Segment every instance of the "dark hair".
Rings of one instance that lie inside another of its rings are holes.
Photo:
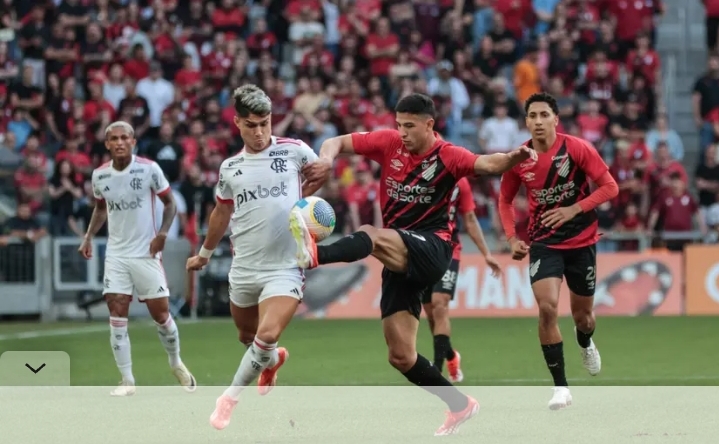
[[[435,106],[433,101],[430,97],[423,94],[413,93],[401,99],[395,107],[395,113],[403,113],[417,115],[427,115],[434,119],[436,112]]]
[[[555,115],[559,115],[559,110],[557,102],[555,98],[551,95],[547,93],[543,92],[539,92],[531,95],[526,101],[524,106],[525,114],[528,114],[528,111],[531,104],[536,103],[546,103],[551,109]]]

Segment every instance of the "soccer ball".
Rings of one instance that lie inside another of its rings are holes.
[[[295,208],[297,208],[310,232],[318,242],[324,240],[332,234],[335,227],[336,219],[334,210],[328,202],[321,198],[313,196],[309,196],[300,200],[295,204]]]

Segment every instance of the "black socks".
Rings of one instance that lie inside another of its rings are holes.
[[[358,231],[339,240],[329,245],[317,245],[317,259],[319,265],[340,262],[354,262],[367,257],[373,252],[373,243],[369,235],[362,231]]]
[[[581,332],[578,328],[576,331],[576,335],[577,341],[580,347],[585,348],[589,347],[592,336],[594,332],[594,328],[591,332],[587,333]]]
[[[466,395],[463,394],[446,379],[436,367],[425,358],[418,354],[416,363],[404,375],[408,381],[426,390],[442,399],[448,406],[451,412],[459,412],[467,408],[469,400]]]
[[[563,342],[558,342],[560,343],[546,345],[542,345],[542,349],[546,363],[553,378],[555,387],[567,387],[568,385],[566,378],[563,351]]]
[[[434,365],[441,373],[443,365],[445,359],[449,360],[453,359],[455,354],[451,344],[449,336],[445,335],[434,335]]]

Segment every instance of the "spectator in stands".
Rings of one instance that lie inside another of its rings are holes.
[[[705,21],[706,39],[706,46],[709,52],[715,52],[717,49],[717,42],[719,35],[719,0],[702,0],[706,11],[705,15],[706,17]]]
[[[693,90],[693,97],[692,95],[694,117],[697,127],[700,131],[700,150],[705,150],[707,146],[719,139],[719,55],[712,54],[708,57],[707,66],[707,72],[696,81]]]
[[[659,142],[653,161],[648,167],[646,171],[646,180],[648,187],[649,195],[649,203],[652,205],[668,192],[673,185],[673,178],[677,177],[686,184],[688,183],[688,177],[682,163],[672,158],[667,144],[663,142]]]
[[[655,232],[662,231],[671,233],[675,236],[665,242],[665,247],[671,251],[682,251],[684,246],[693,240],[692,233],[696,224],[703,236],[708,233],[706,225],[695,200],[687,190],[686,183],[679,173],[675,173],[670,177],[671,183],[669,191],[656,202],[652,208],[647,226],[651,230]]]
[[[516,142],[518,138],[519,128],[516,120],[509,117],[507,107],[503,104],[498,104],[493,107],[494,115],[483,122],[479,132],[479,143],[483,153],[509,152],[516,147]]]
[[[665,114],[660,114],[656,119],[654,127],[648,131],[645,138],[645,142],[651,153],[655,153],[659,144],[663,142],[667,145],[671,157],[675,160],[682,161],[684,157],[684,147],[683,142],[677,132],[669,127],[667,115]]]
[[[698,191],[699,203],[700,208],[706,210],[717,202],[716,197],[719,192],[719,163],[717,157],[717,149],[716,144],[710,144],[707,148],[702,159],[701,158],[695,172],[695,186]]]
[[[356,178],[353,184],[348,187],[346,191],[345,198],[348,205],[349,211],[350,231],[354,232],[362,225],[367,225],[382,226],[381,211],[379,195],[379,185],[378,181],[374,179],[371,169],[365,162],[357,164],[354,168],[354,173]]]
[[[84,190],[75,173],[74,167],[69,160],[61,160],[55,164],[54,172],[52,177],[49,182],[48,190],[50,199],[50,233],[54,236],[66,236],[71,234],[71,230],[68,224],[68,218],[74,214],[74,204],[76,200],[81,199],[84,195]]]

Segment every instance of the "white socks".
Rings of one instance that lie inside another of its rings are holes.
[[[170,315],[164,324],[160,324],[156,323],[160,340],[168,355],[170,367],[174,368],[181,364],[180,353],[180,344],[179,333],[175,322],[171,315]]]
[[[117,366],[122,376],[124,382],[134,385],[135,381],[132,371],[131,346],[128,331],[128,318],[110,317],[110,326],[111,336],[110,341]]]
[[[225,390],[224,395],[230,397],[236,401],[239,397],[240,393],[256,379],[264,369],[276,365],[278,359],[278,355],[276,349],[277,344],[268,344],[255,337],[254,342],[247,350],[242,359],[239,367],[233,379],[231,386]]]

